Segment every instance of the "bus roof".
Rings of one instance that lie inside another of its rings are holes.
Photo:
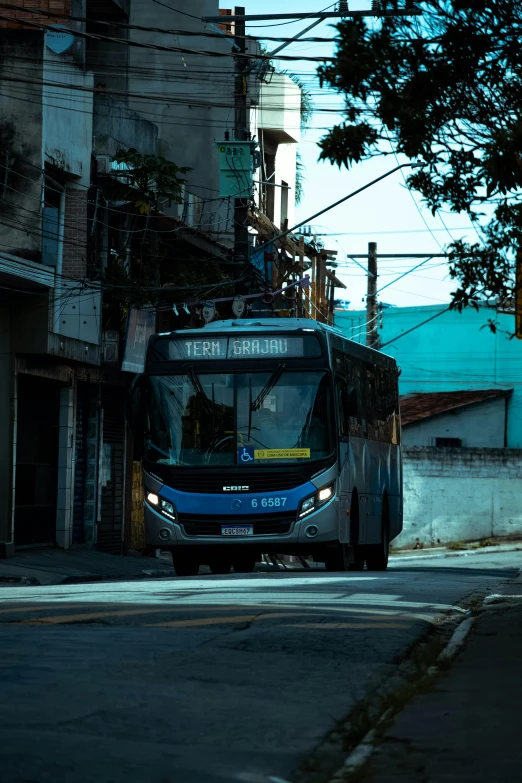
[[[239,329],[243,332],[258,331],[260,330],[277,332],[304,329],[310,331],[324,331],[342,335],[342,331],[334,327],[306,318],[283,318],[279,319],[271,318],[262,318],[258,319],[243,319],[214,321],[202,327],[191,329],[185,329],[169,333],[165,333],[161,336],[178,335],[190,335],[201,334],[202,331],[213,332],[217,332],[225,334],[233,334]]]
[[[214,321],[201,327],[174,331],[154,335],[155,338],[201,335],[202,332],[226,335],[231,335],[240,331],[246,334],[259,331],[276,333],[286,331],[295,331],[321,332],[329,334],[334,338],[334,342],[345,346],[349,345],[349,352],[356,356],[380,362],[389,360],[394,366],[396,362],[394,358],[375,349],[365,346],[346,337],[340,329],[308,318],[269,318],[249,319],[245,318]]]

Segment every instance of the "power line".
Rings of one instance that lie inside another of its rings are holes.
[[[395,342],[405,336],[409,334],[417,329],[439,317],[445,313],[450,311],[452,307],[447,307],[424,321],[423,321],[410,329],[402,333],[396,337],[386,342],[381,345],[381,349]]]
[[[73,31],[75,36],[98,41],[106,41],[130,47],[142,48],[168,52],[177,53],[215,58],[230,58],[235,56],[233,52],[225,52],[189,49],[184,47],[180,47],[164,46],[160,44],[153,44],[98,34],[77,31]],[[293,61],[322,62],[335,59],[334,57],[305,57],[282,55],[278,59],[286,61]],[[40,22],[34,22],[24,19],[22,25],[54,32],[55,28],[50,25],[46,25]],[[269,56],[258,54],[245,53],[245,58],[255,60],[270,60]],[[21,23],[17,18],[8,16],[4,14],[0,14],[0,19],[13,23]]]

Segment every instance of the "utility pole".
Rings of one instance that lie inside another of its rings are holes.
[[[366,338],[366,346],[374,348],[378,348],[379,339],[378,336],[378,314],[377,291],[377,272],[378,268],[377,257],[377,243],[371,241],[368,246],[368,266],[367,289],[367,300],[366,315],[367,319]]]
[[[236,141],[250,141],[247,73],[248,59],[245,55],[247,50],[246,31],[246,25],[244,19],[235,20],[235,42],[237,46],[235,60],[235,95],[234,99],[235,115],[234,129]],[[234,266],[236,278],[241,276],[249,259],[248,198],[244,197],[235,199],[234,213],[235,217],[234,234]],[[245,7],[235,7],[235,16],[244,17]],[[238,289],[238,293],[242,292]]]

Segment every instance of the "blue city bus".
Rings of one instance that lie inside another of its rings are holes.
[[[397,366],[393,358],[344,338],[336,329],[308,319],[265,319],[214,322],[202,328],[155,335],[149,341],[140,403],[143,414],[144,443],[143,458],[147,546],[171,551],[177,576],[197,575],[200,565],[207,564],[213,573],[251,573],[264,554],[285,554],[313,558],[329,571],[386,570],[390,543],[402,530],[402,473]]]

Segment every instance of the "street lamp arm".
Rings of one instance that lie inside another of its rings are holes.
[[[317,213],[278,235],[255,249],[256,253],[271,245],[275,241],[277,241],[291,234],[301,227],[311,222],[322,215],[358,194],[399,170],[407,167],[416,168],[426,165],[422,162],[413,163],[409,162],[397,166],[391,170],[368,183],[332,204]]]

